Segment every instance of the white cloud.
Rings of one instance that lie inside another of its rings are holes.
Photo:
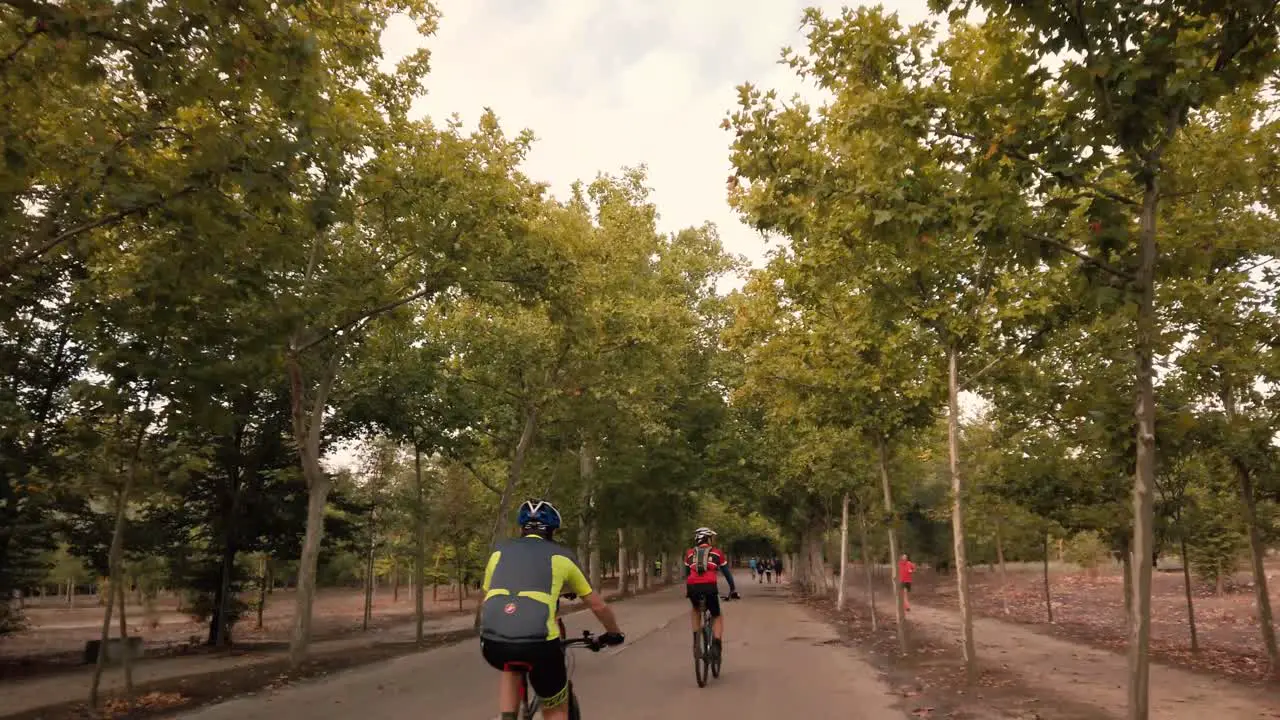
[[[437,0],[443,15],[439,34],[424,41],[433,53],[427,95],[414,108],[439,119],[457,113],[470,124],[486,106],[494,109],[510,132],[529,127],[539,139],[526,168],[533,177],[549,182],[556,194],[563,194],[571,182],[628,165],[646,164],[665,231],[714,221],[728,249],[760,262],[766,251],[765,241],[739,221],[725,201],[730,135],[718,126],[736,101],[736,86],[745,81],[790,92],[801,88],[789,69],[777,65],[781,47],[802,45],[799,23],[805,6],[814,5],[835,13],[844,3],[825,0]],[[424,43],[407,21],[393,23],[383,39],[390,60]],[[926,0],[889,0],[883,4],[910,22],[926,17]]]

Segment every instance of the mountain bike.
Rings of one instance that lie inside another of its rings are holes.
[[[535,714],[541,709],[542,701],[530,688],[527,667],[521,674],[519,713],[520,720],[533,720]],[[566,649],[572,647],[584,647],[598,653],[605,646],[593,635],[588,631],[584,630],[581,637],[568,639],[563,621],[557,619],[560,629],[561,643]],[[566,665],[569,678],[569,689],[568,712],[569,720],[581,720],[580,709],[572,684],[572,663],[570,657],[566,652]]]
[[[694,654],[695,677],[700,688],[705,687],[708,681],[708,674],[716,678],[720,677],[723,647],[719,653],[715,651],[713,628],[713,618],[706,606],[705,598],[700,598],[698,607],[702,615],[703,621],[701,632],[695,639]],[[730,596],[721,596],[722,601],[729,601],[734,599]]]

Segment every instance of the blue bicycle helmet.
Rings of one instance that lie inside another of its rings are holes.
[[[550,502],[539,499],[528,499],[520,506],[518,516],[518,524],[527,531],[534,531],[551,532],[561,527],[561,516],[559,512]]]

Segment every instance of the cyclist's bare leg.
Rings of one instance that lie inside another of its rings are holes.
[[[513,718],[518,708],[522,677],[520,673],[503,671],[500,676],[500,685],[499,694],[500,712],[505,717],[509,712]]]
[[[703,619],[702,618],[702,610],[694,608],[691,612],[691,628],[695,634],[701,632]]]
[[[542,707],[541,714],[543,720],[568,720],[568,714],[569,704],[567,701],[554,708],[550,708]]]
[[[723,636],[724,620],[723,615],[714,618],[712,627],[713,633],[713,637],[717,640],[722,640]]]

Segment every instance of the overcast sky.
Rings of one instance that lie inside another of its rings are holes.
[[[709,221],[716,223],[726,248],[759,264],[768,250],[763,238],[739,222],[725,200],[730,134],[719,125],[736,101],[736,87],[744,82],[790,94],[803,89],[791,70],[777,64],[783,46],[803,47],[799,24],[805,7],[816,6],[834,14],[843,6],[869,3],[803,0],[435,0],[443,15],[437,35],[423,39],[407,19],[394,20],[383,39],[389,62],[425,45],[433,52],[426,94],[414,108],[439,120],[456,113],[471,127],[485,107],[493,108],[510,134],[530,128],[538,139],[525,169],[531,177],[550,183],[552,191],[563,198],[572,182],[633,165],[646,164],[662,230],[671,231]],[[906,23],[925,19],[927,0],[884,0]],[[346,444],[328,458],[335,465],[354,465],[356,446]]]
[[[664,231],[712,221],[718,226],[727,249],[759,263],[767,247],[758,235],[741,224],[725,201],[730,133],[718,127],[736,100],[735,88],[744,81],[789,92],[800,88],[790,69],[777,65],[782,46],[803,46],[799,23],[805,6],[816,6],[833,13],[852,2],[781,0],[436,0],[443,17],[438,35],[423,39],[406,20],[392,24],[383,41],[391,60],[425,44],[433,53],[427,96],[418,103],[417,110],[442,119],[456,112],[471,126],[485,107],[492,107],[510,133],[529,128],[539,138],[526,167],[531,177],[551,183],[553,192],[563,197],[571,182],[628,165],[646,164]],[[887,0],[883,4],[909,23],[925,18],[927,0]]]

